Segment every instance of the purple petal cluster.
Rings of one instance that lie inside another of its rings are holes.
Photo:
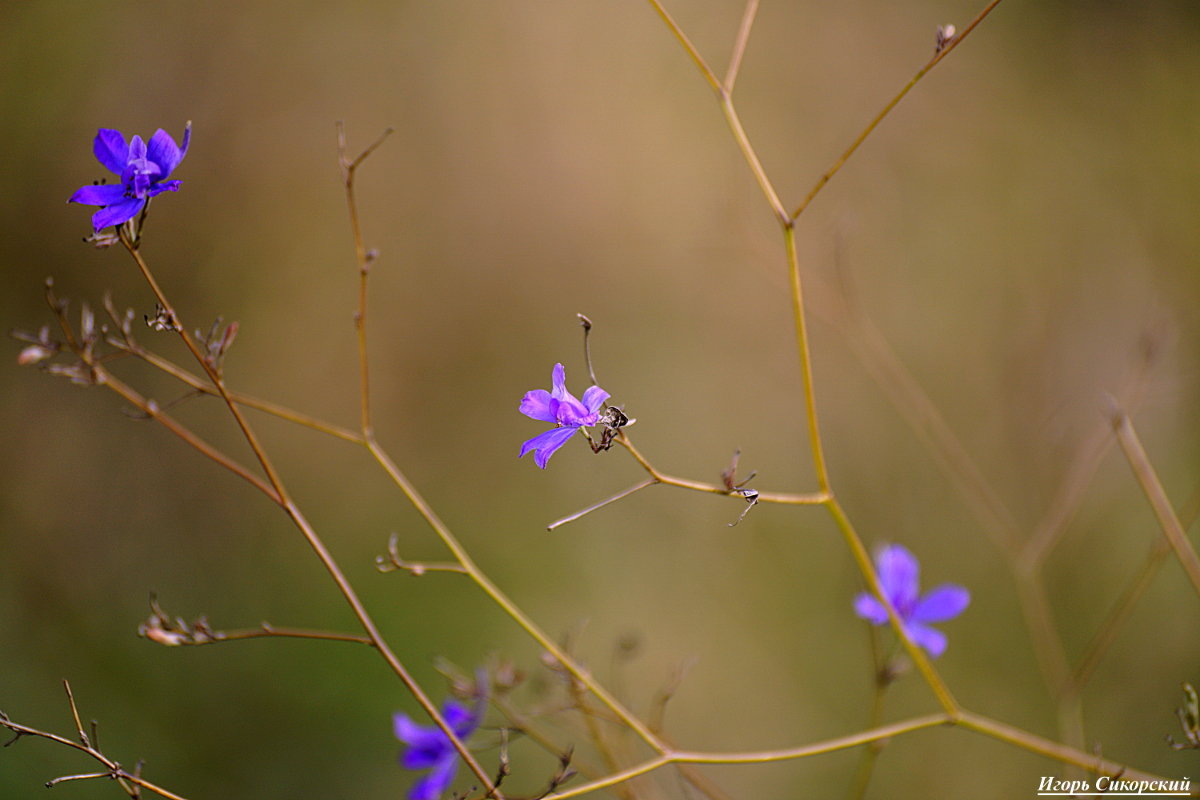
[[[907,549],[899,545],[888,545],[877,551],[875,564],[882,590],[897,612],[909,638],[936,659],[945,651],[948,642],[944,633],[932,628],[927,624],[947,621],[959,615],[970,603],[970,593],[961,586],[950,584],[940,586],[922,595],[919,591],[919,562]],[[856,597],[854,607],[858,616],[876,625],[888,625],[889,619],[885,607],[871,593],[863,592]]]
[[[121,224],[133,218],[143,210],[149,199],[165,191],[178,191],[182,182],[178,180],[167,180],[186,154],[190,140],[191,128],[190,122],[185,129],[181,147],[163,129],[158,129],[147,143],[135,134],[128,143],[121,131],[100,128],[92,146],[99,163],[119,178],[120,183],[83,186],[72,195],[69,202],[103,207],[91,218],[96,233],[104,228]]]
[[[439,800],[453,781],[457,768],[459,756],[448,736],[437,725],[419,726],[405,713],[397,713],[393,716],[395,737],[409,746],[399,760],[404,769],[429,771],[411,787],[408,795],[409,800]],[[466,739],[478,726],[482,718],[483,704],[482,699],[473,709],[453,700],[447,700],[442,706],[442,716],[460,740]]]
[[[555,427],[524,442],[521,449],[519,458],[531,451],[535,453],[534,460],[539,468],[545,469],[549,458],[581,427],[596,425],[599,420],[599,410],[610,394],[594,384],[585,390],[582,401],[570,394],[565,388],[565,369],[560,362],[554,366],[552,374],[552,390],[548,392],[540,389],[527,392],[521,402],[519,410],[523,414],[536,420],[553,423]]]

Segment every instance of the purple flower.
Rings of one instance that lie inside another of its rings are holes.
[[[456,773],[459,756],[451,741],[437,725],[419,726],[406,714],[397,712],[394,716],[395,737],[409,746],[399,761],[405,769],[430,771],[411,787],[408,796],[411,800],[438,800],[450,785]],[[483,703],[481,698],[473,709],[452,700],[447,700],[442,707],[443,717],[461,741],[466,738],[478,727],[482,717]]]
[[[96,233],[106,227],[119,225],[131,219],[141,212],[150,198],[164,191],[177,191],[182,183],[178,180],[166,180],[186,155],[190,139],[191,128],[190,121],[185,129],[181,148],[163,129],[158,129],[146,144],[137,134],[127,143],[123,134],[115,129],[99,129],[94,142],[93,151],[100,164],[120,178],[120,184],[102,184],[85,186],[76,191],[68,201],[103,207],[93,215],[92,221]]]
[[[945,635],[926,624],[946,621],[960,614],[970,603],[969,591],[959,585],[945,584],[919,596],[919,563],[907,549],[899,545],[888,545],[878,551],[874,559],[882,590],[896,610],[909,637],[936,659],[944,652],[947,642]],[[871,593],[863,592],[856,597],[854,607],[858,616],[876,625],[887,625],[889,620],[886,608]]]
[[[599,408],[611,395],[594,384],[585,391],[581,402],[565,389],[565,369],[561,363],[555,365],[552,374],[552,391],[534,390],[527,392],[521,402],[519,411],[527,416],[540,421],[554,423],[555,427],[524,442],[521,449],[519,458],[531,451],[535,452],[535,464],[544,470],[549,459],[580,427],[596,425],[599,419]]]

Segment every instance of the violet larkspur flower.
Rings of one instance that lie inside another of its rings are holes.
[[[141,212],[150,198],[164,191],[179,191],[181,180],[166,180],[186,155],[190,139],[191,125],[189,121],[184,133],[181,147],[161,128],[146,143],[137,134],[127,143],[123,133],[114,129],[99,129],[94,141],[93,151],[100,164],[120,178],[120,184],[102,184],[85,186],[76,191],[68,201],[103,207],[93,215],[92,222],[97,233],[104,228],[121,224],[131,219]]]
[[[960,586],[947,583],[919,596],[919,562],[907,549],[899,545],[888,545],[877,551],[875,564],[882,590],[896,610],[910,638],[936,659],[946,650],[947,640],[944,634],[928,626],[928,623],[944,622],[960,614],[970,603],[969,591]],[[871,593],[863,592],[856,597],[854,607],[858,616],[876,625],[887,625],[889,620],[886,608]]]
[[[570,394],[565,388],[565,368],[559,363],[554,366],[552,374],[552,390],[548,392],[540,389],[527,392],[521,402],[519,410],[523,414],[536,420],[553,423],[557,426],[524,442],[521,449],[519,458],[531,451],[535,452],[535,462],[539,468],[545,469],[549,458],[581,427],[596,425],[599,420],[599,408],[611,395],[594,384],[585,390],[582,401]]]
[[[448,736],[436,725],[419,726],[405,713],[396,713],[393,720],[395,737],[409,746],[399,761],[405,769],[430,771],[411,787],[407,797],[411,800],[439,800],[451,783],[456,773],[459,756]],[[442,716],[460,740],[466,739],[478,726],[482,718],[483,704],[482,697],[473,709],[453,700],[447,700],[442,706]]]

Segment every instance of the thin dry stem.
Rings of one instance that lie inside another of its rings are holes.
[[[746,49],[751,31],[756,17],[759,5],[759,0],[748,0],[734,45],[729,66],[723,84],[724,92],[728,95],[732,95]]]
[[[652,6],[662,19],[701,72],[712,89],[720,95],[724,92],[722,83],[681,28],[658,0],[649,0]]]
[[[830,168],[825,171],[800,204],[787,218],[794,221],[803,213],[823,188],[843,167],[878,126],[922,79],[972,32],[986,16],[991,13],[1001,0],[992,0],[966,27],[963,31],[950,39],[883,108],[868,124]]]
[[[1113,426],[1122,449],[1158,520],[1163,532],[1197,593],[1200,594],[1200,559],[1193,548],[1139,439],[1128,416],[1118,408],[1114,408],[1111,417]]]
[[[1087,682],[1098,663],[1113,643],[1120,629],[1130,616],[1134,607],[1149,586],[1166,556],[1172,552],[1170,542],[1164,537],[1158,537],[1154,542],[1142,567],[1133,578],[1093,637],[1072,676],[1068,690],[1078,692]],[[1187,522],[1186,526],[1189,530],[1200,517],[1200,490],[1196,491],[1188,503],[1186,509],[1181,515]]]
[[[249,483],[268,497],[274,503],[279,504],[281,499],[277,489],[200,438],[159,408],[154,402],[149,400],[105,370],[100,373],[103,377],[103,385],[119,395],[148,418],[160,424],[195,450]]]
[[[254,409],[289,422],[356,444],[363,444],[363,439],[359,433],[294,410],[282,405],[230,390],[229,395],[238,405]],[[166,373],[174,377],[198,392],[220,398],[220,392],[210,383],[157,354],[147,350],[133,343],[120,345],[130,353]]]
[[[344,127],[340,121],[337,125],[338,143],[338,160],[342,170],[345,192],[352,232],[359,275],[358,306],[354,317],[357,338],[360,382],[360,408],[361,426],[364,436],[369,435],[371,427],[369,368],[366,337],[368,278],[373,257],[364,245],[354,187],[357,169],[384,141],[394,131],[389,127],[369,147],[352,160],[347,159]]]
[[[45,739],[78,750],[104,766],[104,772],[65,776],[47,781],[48,787],[64,781],[100,778],[116,780],[131,798],[138,798],[137,786],[169,800],[186,800],[186,798],[157,785],[123,769],[120,764],[107,756],[95,746],[83,731],[81,721],[68,683],[64,681],[74,722],[80,741],[76,742],[68,738],[14,722],[0,711],[0,727],[6,728],[19,736],[29,736]]]
[[[723,485],[713,484],[672,476],[657,470],[633,444],[625,431],[615,441],[627,449],[637,462],[652,478],[651,484],[662,484],[695,491],[722,495],[744,499],[742,494]],[[759,492],[758,497],[759,502],[793,505],[821,505],[828,501],[829,496],[826,492],[802,493]],[[634,488],[644,488],[641,483]]]

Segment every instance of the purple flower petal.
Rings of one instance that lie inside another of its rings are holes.
[[[106,129],[100,128],[94,141],[93,150],[98,161],[108,170],[118,176],[122,174],[128,161],[129,147],[122,133],[113,129]]]
[[[545,469],[549,458],[579,429],[575,427],[558,427],[545,432],[526,441],[522,446],[519,458],[531,451],[535,451],[535,462],[539,468]]]
[[[101,184],[81,187],[67,201],[88,205],[109,206],[125,200],[124,186],[117,184]]]
[[[401,760],[401,765],[408,769],[425,769],[431,767],[444,757],[449,743],[440,729],[435,726],[419,726],[406,715],[398,712],[394,717],[394,731],[397,738],[409,746]]]
[[[908,634],[914,643],[926,650],[932,658],[937,658],[946,650],[947,642],[946,635],[939,631],[916,622],[908,622],[905,627]]]
[[[560,363],[556,363],[552,371],[552,389],[551,393],[553,397],[560,400],[569,397],[565,387],[565,367]]]
[[[439,800],[452,782],[457,769],[457,754],[452,751],[453,757],[444,759],[433,766],[431,770],[414,784],[409,791],[408,796],[409,800]]]
[[[557,402],[553,400],[549,392],[541,389],[528,391],[521,402],[519,409],[522,414],[540,421],[556,423],[557,419],[555,413]]]
[[[128,170],[133,163],[146,161],[147,147],[143,139],[138,135],[134,135],[129,143],[128,157],[125,166],[125,170]]]
[[[611,396],[605,391],[598,386],[594,385],[585,390],[582,400],[582,404],[592,413],[595,414],[603,403]]]
[[[453,700],[447,700],[443,706],[442,713],[445,720],[460,738],[473,730],[477,722],[477,710],[466,706]]]
[[[122,224],[137,215],[145,204],[145,199],[131,198],[119,203],[105,207],[94,214],[92,220],[95,231],[99,231],[106,227]]]
[[[894,607],[908,637],[918,646],[924,649],[935,659],[946,650],[947,640],[946,635],[927,624],[945,621],[959,615],[970,602],[969,592],[961,586],[945,584],[919,597],[919,563],[908,550],[898,545],[890,545],[880,549],[874,559],[883,592]],[[884,606],[870,593],[862,593],[855,597],[854,607],[857,615],[877,625],[887,624],[888,620]]]
[[[151,138],[147,147],[147,158],[161,168],[161,174],[164,178],[170,175],[183,158],[184,153],[167,132],[159,128]],[[190,125],[185,132],[185,146],[190,133]]]
[[[919,565],[915,557],[905,548],[899,545],[888,545],[881,549],[876,557],[876,566],[882,588],[890,600],[902,617],[907,617],[916,602],[919,589]]]
[[[957,585],[948,584],[936,588],[921,596],[911,614],[911,619],[916,622],[928,623],[943,622],[957,616],[970,604],[970,594],[965,588]]]
[[[147,192],[147,197],[153,197],[165,191],[170,191],[174,192],[179,190],[182,184],[181,180],[169,180],[156,182],[150,185]]]
[[[558,421],[564,426],[577,427],[594,425],[598,420],[598,414],[591,412],[572,396],[568,394],[566,398],[559,402],[556,412]]]
[[[856,598],[854,604],[855,612],[859,617],[877,625],[888,623],[888,615],[884,606],[870,593],[861,593]]]

